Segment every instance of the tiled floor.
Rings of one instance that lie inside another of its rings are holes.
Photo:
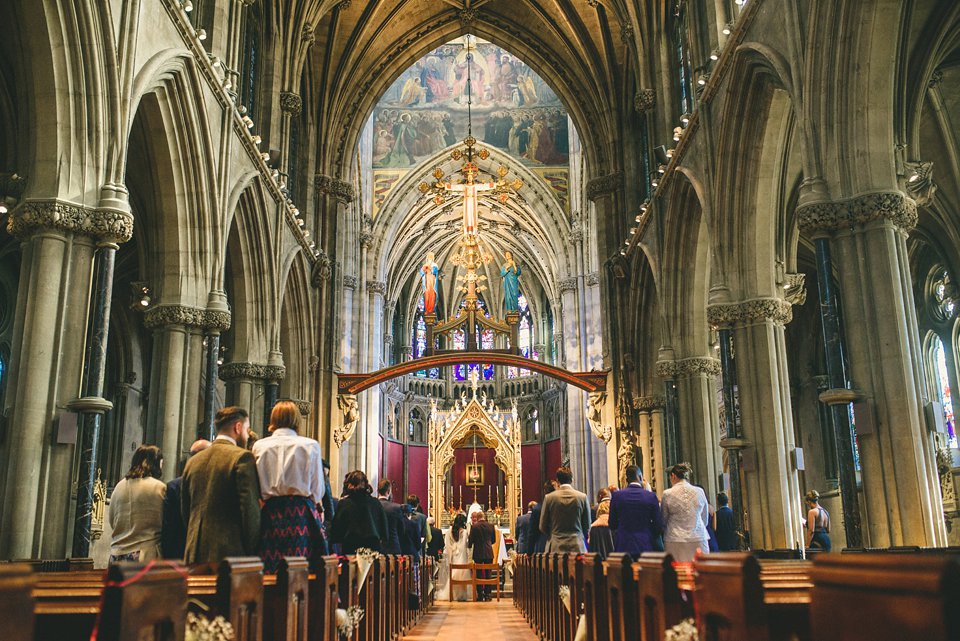
[[[404,641],[428,641],[439,640],[468,641],[482,639],[482,641],[536,641],[537,637],[514,605],[509,597],[498,602],[446,602],[438,601],[435,606],[408,635],[404,637]]]

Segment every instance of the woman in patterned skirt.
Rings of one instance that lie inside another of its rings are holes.
[[[276,573],[281,559],[286,556],[306,557],[313,567],[326,550],[321,517],[318,508],[325,491],[325,482],[320,444],[316,441],[298,434],[299,410],[292,401],[280,401],[272,409],[269,428],[270,436],[257,441],[252,450],[257,463],[262,498],[264,503],[261,515],[261,544],[260,555],[263,560],[265,573]]]

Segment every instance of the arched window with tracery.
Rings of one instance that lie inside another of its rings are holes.
[[[526,297],[521,293],[518,300],[519,319],[518,338],[518,345],[521,356],[525,358],[539,359],[539,354],[536,350],[534,344],[533,326],[534,326],[532,315]],[[509,367],[507,374],[508,378],[513,378],[530,375],[531,371],[524,368]]]
[[[464,381],[468,379],[471,371],[476,371],[480,380],[492,380],[495,372],[493,364],[470,364],[468,368],[466,364],[462,364],[454,366],[454,378],[458,381]],[[474,329],[479,338],[480,348],[484,350],[494,349],[495,338],[493,329],[484,329],[478,324]],[[452,336],[453,350],[466,350],[466,333],[462,329],[454,332]],[[478,296],[477,306],[486,318],[490,318],[490,313],[483,298]],[[465,308],[466,298],[460,303],[460,309]]]
[[[262,11],[260,3],[255,3],[245,8],[243,27],[243,46],[241,56],[239,87],[237,89],[239,96],[239,103],[247,108],[247,115],[252,119],[256,119],[257,111],[257,82],[261,64],[262,48]]]
[[[950,339],[952,335],[958,310],[957,305],[958,294],[949,271],[941,265],[936,265],[931,271],[927,283],[927,309],[933,326],[925,343],[925,352],[927,356],[929,385],[931,400],[939,403],[942,409],[945,430],[949,447],[957,447],[958,443],[955,421],[953,397],[952,370],[954,366],[954,346]]]
[[[678,103],[680,110],[680,115],[684,113],[692,113],[694,106],[694,96],[691,57],[691,52],[689,44],[688,21],[686,2],[682,0],[677,0],[673,24],[672,39],[674,52],[675,76],[678,88]]]
[[[424,317],[425,304],[423,295],[421,295],[418,302],[414,315],[412,345],[413,358],[416,359],[424,357],[427,349],[426,328]],[[415,376],[437,379],[440,377],[440,373],[439,368],[430,368],[423,370],[417,371]]]
[[[421,443],[425,441],[425,426],[424,417],[419,408],[414,408],[410,413],[408,427],[408,438],[409,442]]]
[[[932,353],[935,381],[936,393],[942,408],[946,430],[950,447],[958,447],[958,442],[955,425],[955,419],[950,380],[946,359],[946,350],[943,342],[937,335],[933,339]]]

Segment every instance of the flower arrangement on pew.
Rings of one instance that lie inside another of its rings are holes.
[[[699,641],[698,631],[692,618],[687,618],[665,631],[664,641]]]
[[[366,548],[360,548],[356,550],[356,557],[359,573],[358,590],[362,590],[365,583],[366,578],[373,563],[377,559],[381,556],[379,552]]]
[[[337,608],[336,613],[336,621],[338,634],[344,639],[349,639],[364,616],[364,610],[357,606],[352,606],[345,610]]]
[[[566,608],[568,613],[572,612],[571,611],[571,602],[570,587],[567,585],[561,585],[559,588],[559,596],[562,602]]]
[[[188,611],[187,616],[185,636],[185,641],[231,641],[236,638],[231,624],[222,616],[218,616],[211,620],[202,614],[197,614]]]

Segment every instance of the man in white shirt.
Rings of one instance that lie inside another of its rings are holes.
[[[277,571],[281,559],[285,556],[302,556],[316,562],[327,550],[318,507],[325,491],[325,483],[320,444],[313,439],[299,435],[297,429],[300,417],[298,407],[291,401],[280,401],[273,407],[269,428],[270,436],[258,440],[253,446],[252,452],[256,460],[262,498],[265,502],[262,513],[263,527],[260,555],[264,562],[264,571],[272,573]]]

